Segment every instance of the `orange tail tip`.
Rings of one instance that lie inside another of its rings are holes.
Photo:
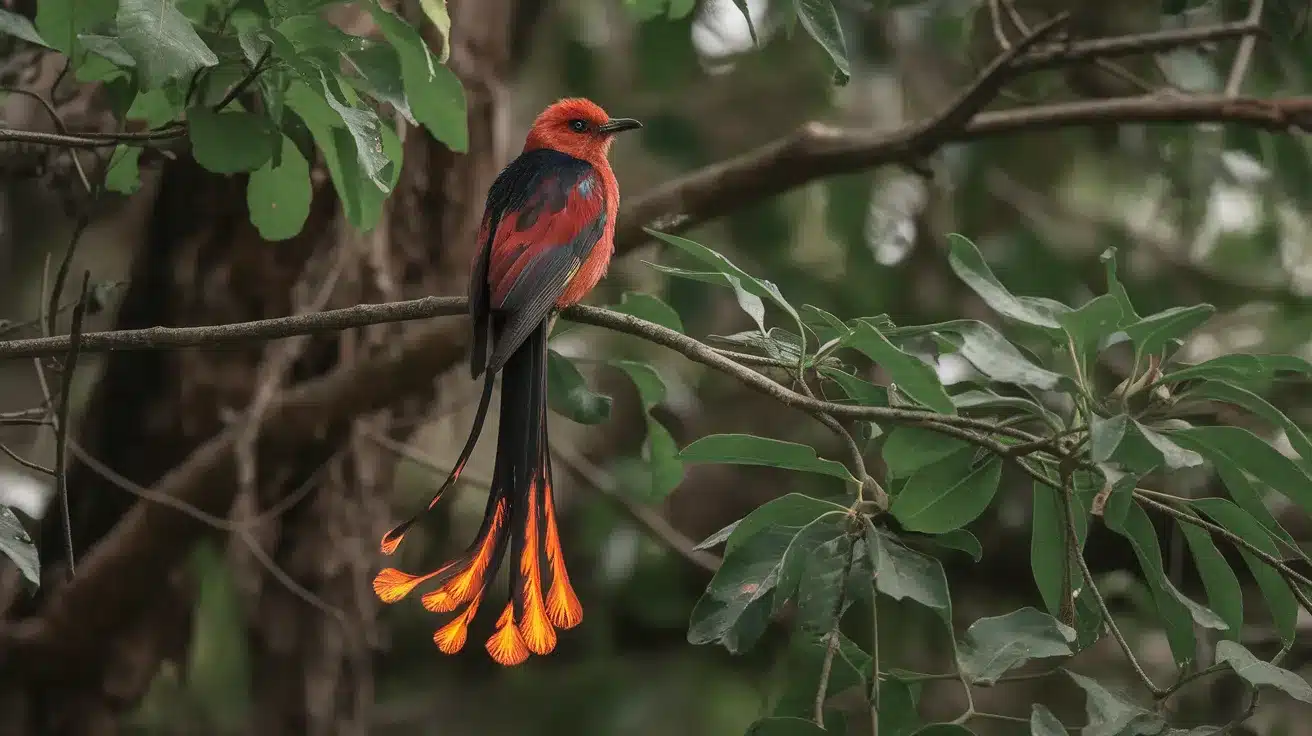
[[[583,609],[570,584],[568,577],[562,570],[555,579],[548,594],[546,607],[548,618],[555,627],[561,629],[570,629],[581,623],[583,618]]]
[[[479,607],[481,599],[481,594],[472,600],[464,611],[434,633],[433,640],[439,650],[448,655],[456,654],[462,649],[467,640],[469,626]]]
[[[381,601],[389,604],[398,602],[412,591],[419,584],[432,577],[435,573],[419,576],[409,574],[393,568],[384,568],[377,575],[372,584],[374,592]]]
[[[497,663],[508,667],[520,664],[528,658],[529,651],[518,628],[513,622],[513,603],[508,602],[506,607],[498,619],[496,632],[486,641],[485,647],[489,654]]]
[[[382,554],[387,555],[393,554],[400,544],[409,528],[412,524],[414,520],[409,520],[398,525],[386,533],[381,540],[380,547]]]
[[[555,649],[558,639],[557,635],[540,600],[525,607],[524,619],[519,625],[519,632],[527,648],[533,653],[539,655],[546,655]]]

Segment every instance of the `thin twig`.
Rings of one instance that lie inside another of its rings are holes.
[[[78,303],[73,309],[69,352],[63,368],[63,378],[57,422],[55,426],[56,437],[55,456],[56,483],[63,525],[65,548],[70,576],[75,575],[74,551],[71,524],[71,511],[67,483],[67,450],[74,377],[80,349],[80,339],[91,272],[85,270]]]
[[[1239,94],[1255,51],[1263,8],[1265,0],[1250,0],[1250,7],[1246,22],[1252,30],[1243,37],[1240,43],[1225,86],[1225,95],[1230,98],[1237,98]]]
[[[852,569],[855,558],[856,537],[850,534],[846,537],[848,542],[848,549],[845,556],[845,562],[839,586],[839,593],[836,599],[831,618],[831,622],[826,637],[826,648],[814,702],[813,720],[819,728],[824,729],[824,706],[827,699],[829,682],[835,657],[839,647],[839,629],[844,607],[846,603],[847,581]]]
[[[233,86],[227,93],[212,109],[216,112],[221,111],[246,90],[259,76],[265,70],[265,66],[273,51],[273,45],[271,42],[246,75]]]
[[[0,450],[14,461],[22,466],[32,470],[52,477],[56,476],[55,471],[23,457],[4,444],[0,443]]]

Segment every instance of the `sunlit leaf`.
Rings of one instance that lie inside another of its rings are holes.
[[[1173,307],[1143,318],[1123,328],[1141,355],[1162,354],[1172,340],[1181,340],[1210,319],[1216,309],[1210,305],[1203,304],[1186,307]]]
[[[0,9],[0,34],[12,36],[43,47],[52,48],[40,35],[30,20],[23,16],[7,10]]]
[[[1058,330],[1062,327],[1056,316],[1070,311],[1068,307],[1052,300],[1015,296],[998,281],[974,244],[966,238],[956,233],[947,235],[951,248],[949,262],[955,274],[996,312],[1016,321],[1051,330]]]
[[[837,71],[837,82],[840,86],[845,84],[851,79],[851,70],[847,54],[847,48],[837,14],[830,0],[793,0],[798,19],[809,35],[818,42],[832,60]]]
[[[250,175],[247,187],[247,202],[251,220],[265,240],[273,241],[289,239],[300,232],[308,216],[313,193],[307,161],[290,138],[283,136],[281,140],[281,154],[277,163],[272,158]]]

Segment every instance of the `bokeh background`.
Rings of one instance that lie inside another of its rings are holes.
[[[461,365],[389,409],[342,425],[304,427],[323,441],[262,448],[238,496],[234,518],[249,519],[303,488],[293,505],[238,536],[211,530],[158,584],[138,619],[117,637],[111,667],[45,705],[115,732],[157,735],[334,733],[709,736],[742,733],[805,668],[780,630],[743,657],[685,642],[688,617],[710,574],[687,547],[774,496],[824,482],[783,472],[727,466],[692,466],[669,498],[645,498],[625,470],[642,447],[644,412],[628,379],[594,360],[624,355],[652,362],[671,390],[656,413],[681,446],[707,433],[745,431],[814,444],[829,457],[838,452],[823,428],[677,356],[634,340],[583,327],[559,336],[555,348],[577,359],[593,388],[614,397],[611,420],[589,427],[552,415],[566,552],[587,616],[552,655],[507,672],[483,657],[478,629],[460,657],[442,657],[429,642],[437,622],[414,601],[380,609],[370,592],[378,533],[428,496],[464,441],[477,392]],[[646,126],[617,143],[612,158],[626,197],[783,136],[810,120],[887,132],[939,111],[1018,31],[1007,15],[998,30],[985,0],[835,0],[851,59],[852,81],[835,87],[830,59],[792,20],[792,0],[746,0],[763,44],[757,49],[733,0],[451,0],[454,67],[470,95],[471,153],[456,157],[418,131],[407,139],[402,183],[374,233],[353,233],[335,213],[331,187],[320,190],[304,234],[288,243],[262,243],[247,222],[243,187],[181,160],[155,164],[138,193],[99,202],[72,269],[90,269],[100,300],[85,329],[215,323],[284,315],[298,308],[464,292],[471,228],[492,177],[516,152],[532,116],[558,96],[585,95]],[[818,180],[696,228],[690,235],[778,285],[794,304],[811,303],[843,317],[884,314],[905,325],[962,317],[995,320],[947,267],[945,235],[968,234],[1011,290],[1078,304],[1104,288],[1103,251],[1118,249],[1122,278],[1141,313],[1206,300],[1219,312],[1180,357],[1193,361],[1231,350],[1312,355],[1312,158],[1306,136],[1219,125],[1108,125],[1029,133],[947,146],[929,161],[934,180],[898,166]],[[86,357],[76,383],[75,431],[87,454],[137,484],[148,487],[251,404],[286,349],[291,365],[272,385],[299,383],[394,346],[422,324],[239,349]],[[71,232],[69,170],[53,159],[39,173],[0,178],[0,315],[14,323],[35,318],[47,253],[59,260]],[[1139,94],[1211,94],[1223,88],[1237,43],[1224,42],[1037,73],[1007,87],[998,107]],[[1039,601],[1029,568],[1029,486],[1007,488],[973,529],[986,550],[982,560],[945,556],[959,625]],[[1247,2],[1015,0],[1014,9],[1031,25],[1072,4],[1074,32],[1089,38],[1243,19]],[[666,278],[643,263],[666,257],[649,244],[618,260],[591,301],[616,304],[626,290],[657,294],[676,308],[690,335],[728,335],[752,326],[727,290]],[[1261,98],[1308,95],[1312,85],[1306,2],[1270,0],[1244,92]],[[464,483],[401,555],[401,567],[432,563],[467,544],[481,516],[495,429],[489,426]],[[1148,616],[1132,550],[1105,532],[1090,542],[1090,559],[1149,667],[1169,667],[1170,651]],[[921,610],[890,604],[882,610],[885,660],[919,672],[946,672],[944,635]],[[80,459],[73,458],[74,538],[84,548],[101,536],[135,499]],[[1078,724],[1084,700],[1066,679],[978,691],[981,706],[1022,716],[1037,698]],[[41,521],[44,551],[53,543],[48,480],[0,456],[0,500]],[[28,408],[40,392],[30,360],[0,363],[0,411]],[[58,103],[72,126],[105,125],[95,86],[69,81]],[[3,84],[39,86],[60,64],[13,47]],[[54,445],[51,432],[4,426],[0,440],[26,457],[49,465]],[[1249,724],[1256,733],[1312,734],[1278,696]],[[929,683],[922,699],[925,715],[952,717],[963,705],[956,683]],[[1110,641],[1081,655],[1078,665],[1115,683],[1125,665]],[[1219,683],[1186,697],[1185,710],[1227,712],[1238,692]],[[0,115],[10,127],[48,126],[30,99],[6,95]],[[1308,421],[1312,390],[1305,385],[1270,398],[1299,422]],[[0,562],[0,610],[24,607],[16,574]],[[1165,533],[1162,546],[1184,589],[1199,585],[1181,565],[1182,541]],[[346,3],[325,12],[352,32],[368,32],[362,15]],[[1312,539],[1312,523],[1292,508],[1276,512],[1298,540]],[[252,542],[318,604],[311,604],[252,555]],[[1312,651],[1305,642],[1284,664],[1298,672]],[[1215,481],[1201,473],[1171,480],[1196,489]],[[1249,647],[1270,652],[1274,637]]]

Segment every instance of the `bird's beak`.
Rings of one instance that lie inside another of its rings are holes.
[[[613,118],[599,126],[598,130],[603,133],[608,134],[612,134],[629,130],[638,129],[643,127],[642,123],[634,119],[626,118]]]

